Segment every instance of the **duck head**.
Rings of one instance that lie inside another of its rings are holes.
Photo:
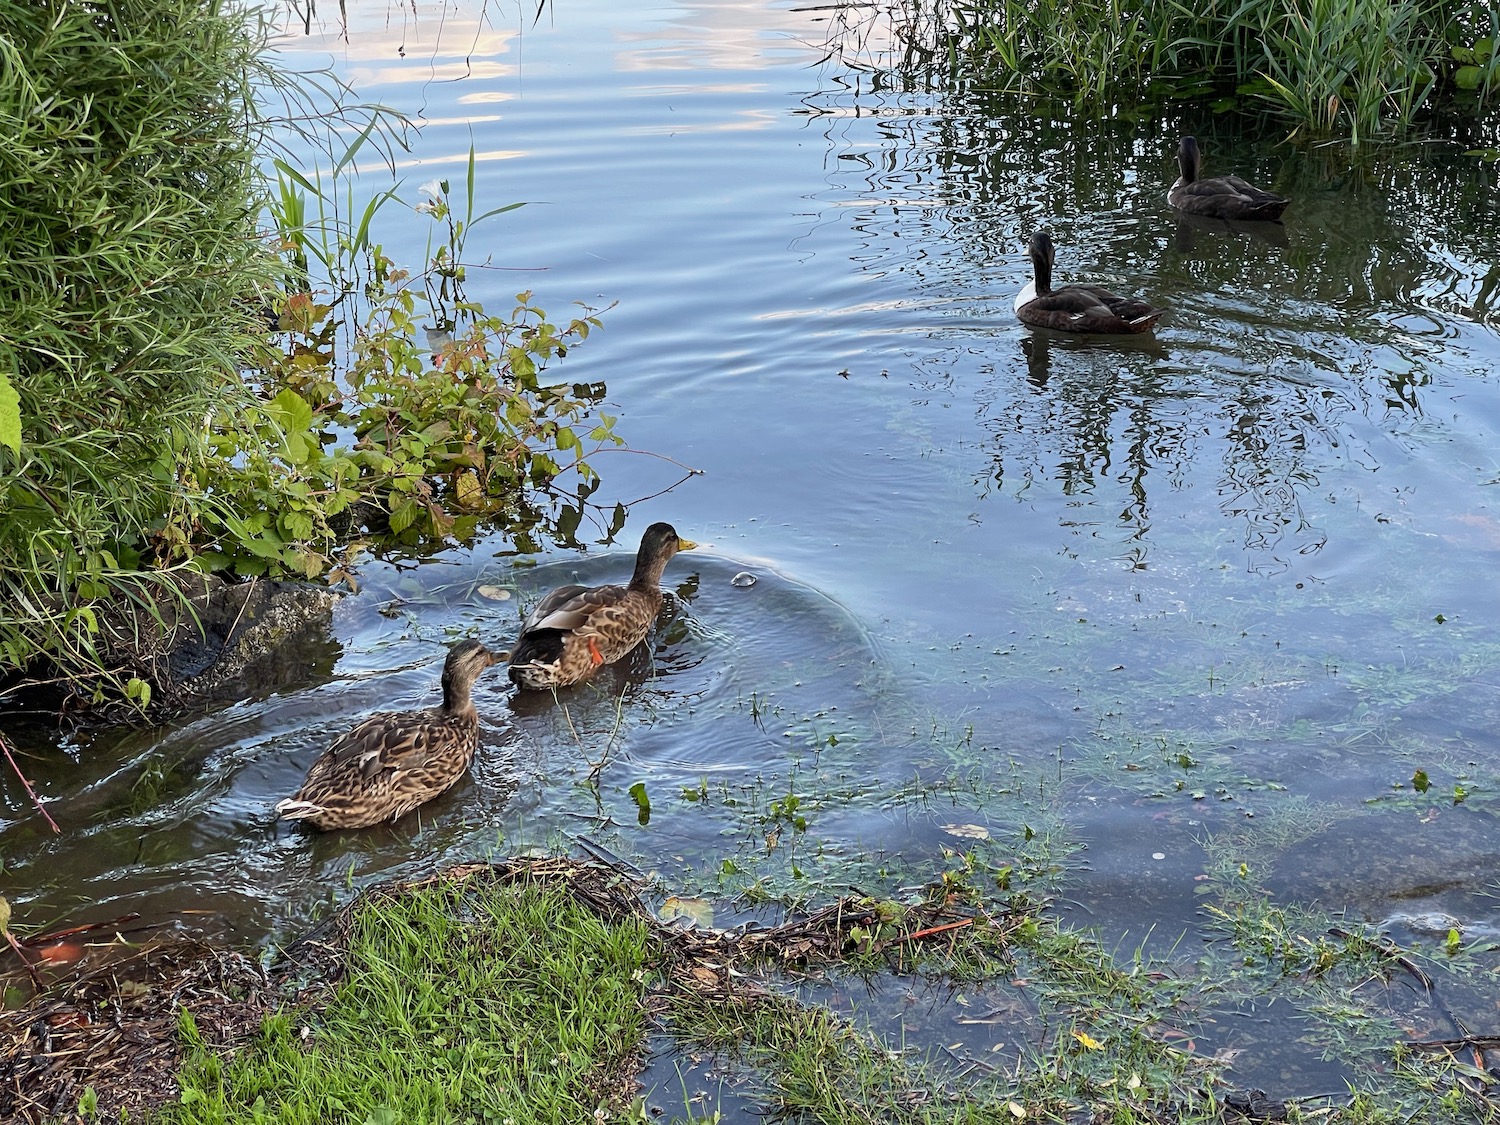
[[[1191,136],[1183,136],[1180,141],[1178,156],[1181,183],[1190,183],[1198,179],[1201,171],[1202,155],[1195,138]]]
[[[1051,276],[1055,255],[1055,249],[1049,235],[1044,231],[1037,231],[1032,237],[1029,247],[1029,253],[1033,266],[1035,294],[1042,295],[1051,291]]]

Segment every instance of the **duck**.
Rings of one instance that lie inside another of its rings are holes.
[[[471,698],[472,685],[485,670],[508,659],[509,653],[493,651],[474,639],[465,639],[452,646],[446,658],[442,678],[443,703],[427,710],[375,713],[341,736],[314,762],[300,788],[292,796],[278,802],[274,809],[281,819],[301,821],[320,831],[359,828],[396,820],[451,788],[469,768],[479,745],[478,717]]]
[[[1234,175],[1201,179],[1202,155],[1193,136],[1183,136],[1180,141],[1178,156],[1180,175],[1168,191],[1168,201],[1175,208],[1188,214],[1233,220],[1278,221],[1289,203],[1287,199],[1259,188]]]
[[[660,611],[663,599],[659,585],[666,563],[679,552],[695,549],[697,544],[680,536],[671,524],[657,521],[645,530],[638,550],[634,571],[629,583],[586,587],[569,584],[550,591],[525,618],[509,661],[508,677],[522,689],[553,690],[578,684],[591,678],[603,666],[621,659],[643,640]]]
[[[1051,287],[1051,273],[1056,251],[1049,235],[1042,230],[1032,236],[1029,248],[1035,279],[1022,289],[1015,302],[1015,312],[1022,322],[1031,326],[1076,333],[1124,334],[1145,332],[1152,329],[1164,311],[1137,299],[1123,297],[1101,287],[1082,284],[1070,284],[1053,291]]]

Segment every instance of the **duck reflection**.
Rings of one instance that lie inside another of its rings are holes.
[[[1029,327],[1019,343],[1026,362],[1028,381],[1038,390],[1045,389],[1050,375],[1054,347],[1064,353],[1080,353],[1127,352],[1133,354],[1143,354],[1157,360],[1164,360],[1171,356],[1164,344],[1153,335],[1095,336],[1058,332],[1043,328]]]
[[[1281,221],[1261,220],[1239,220],[1177,212],[1174,236],[1174,244],[1180,252],[1190,252],[1195,249],[1201,232],[1209,232],[1215,234],[1243,234],[1278,248],[1288,248],[1290,244],[1285,226]]]

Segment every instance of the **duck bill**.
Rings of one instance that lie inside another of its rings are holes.
[[[695,549],[700,545],[695,542],[681,537],[677,539],[677,547],[678,551],[687,551]]]

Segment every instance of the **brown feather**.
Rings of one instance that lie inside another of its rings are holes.
[[[1152,328],[1165,312],[1137,299],[1123,297],[1101,287],[1083,284],[1067,285],[1055,290],[1051,289],[1051,274],[1055,251],[1049,236],[1039,230],[1032,238],[1029,253],[1033,264],[1034,282],[1017,297],[1015,311],[1022,322],[1032,326],[1077,333],[1124,334],[1145,332]]]
[[[614,584],[588,588],[571,584],[551,591],[527,616],[510,659],[509,676],[519,686],[534,690],[548,690],[569,686],[591,678],[599,668],[623,658],[645,638],[663,603],[659,582],[667,561],[680,551],[692,549],[697,545],[683,538],[667,523],[654,523],[644,533],[629,585]]]
[[[469,639],[453,646],[444,665],[442,705],[428,710],[374,713],[334,742],[313,764],[298,791],[275,807],[283,819],[300,819],[321,830],[363,827],[396,819],[451,788],[469,767],[479,745],[478,717],[471,699],[472,684],[485,669],[508,658],[505,652],[496,653]]]

